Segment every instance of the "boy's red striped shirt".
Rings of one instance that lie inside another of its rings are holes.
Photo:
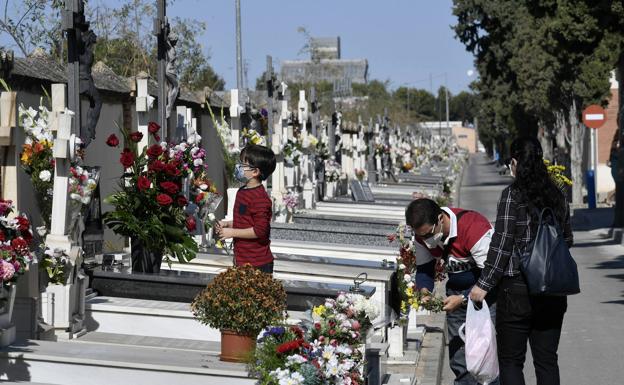
[[[234,253],[237,266],[248,263],[254,266],[261,266],[272,262],[274,258],[270,249],[270,224],[272,216],[272,202],[268,194],[262,185],[257,187],[248,189],[242,188],[238,190],[234,207],[233,220],[233,227],[237,229],[253,228],[257,238],[255,239],[248,239],[234,238]]]

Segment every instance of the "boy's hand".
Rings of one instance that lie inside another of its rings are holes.
[[[222,221],[217,222],[217,227],[226,228],[231,228],[232,226],[232,221],[226,221],[222,220]]]
[[[233,238],[234,236],[234,231],[235,229],[229,227],[223,228],[224,227],[221,227],[217,228],[217,236],[221,239],[226,239]]]

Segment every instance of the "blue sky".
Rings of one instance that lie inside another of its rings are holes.
[[[449,89],[454,93],[465,90],[474,77],[467,75],[473,67],[473,58],[456,39],[450,27],[456,21],[451,11],[452,0],[316,0],[312,1],[294,0],[241,0],[241,9],[243,44],[243,56],[248,62],[248,84],[253,87],[256,78],[264,71],[267,54],[273,55],[275,67],[283,60],[306,58],[298,53],[305,42],[303,35],[296,31],[299,26],[305,27],[312,36],[341,36],[342,58],[366,58],[369,62],[369,79],[391,80],[391,87],[395,88],[406,83],[419,88],[430,88],[429,76],[433,74],[433,90],[443,84],[446,72]],[[234,0],[176,0],[168,6],[167,15],[199,19],[207,23],[207,31],[198,39],[211,56],[211,64],[226,81],[226,87],[230,88],[236,85],[235,46],[235,11]],[[112,6],[119,0],[106,0]],[[6,44],[6,39],[3,35],[0,42]],[[89,0],[96,2],[104,0]]]

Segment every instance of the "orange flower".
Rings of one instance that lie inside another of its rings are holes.
[[[39,142],[36,142],[33,148],[35,153],[38,153],[44,150],[44,145]]]

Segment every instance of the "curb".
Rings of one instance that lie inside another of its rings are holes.
[[[444,361],[444,356],[446,345],[446,317],[445,313],[439,313],[426,316],[419,316],[419,326],[425,327],[426,331],[422,344],[419,360],[415,371],[418,385],[440,385],[442,378],[442,368]]]

